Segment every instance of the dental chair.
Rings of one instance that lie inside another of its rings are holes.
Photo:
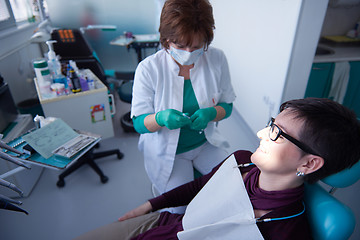
[[[330,191],[328,192],[322,187],[318,183],[305,185],[305,203],[310,226],[315,240],[336,240],[349,239],[355,228],[356,219],[350,208],[335,198],[332,194],[338,188],[344,188],[353,184],[359,180],[360,176],[360,161],[349,169],[347,169],[323,179],[321,181],[331,187]]]

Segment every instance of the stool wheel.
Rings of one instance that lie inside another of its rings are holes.
[[[106,176],[102,176],[101,178],[101,182],[104,184],[108,182],[109,178]]]
[[[117,157],[118,159],[122,159],[124,156],[124,154],[122,152],[118,151],[117,153]]]
[[[63,179],[59,179],[57,183],[57,185],[60,189],[61,188],[65,186],[65,181]]]

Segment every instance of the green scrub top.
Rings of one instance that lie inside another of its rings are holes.
[[[177,148],[176,153],[177,154],[183,153],[194,149],[205,143],[207,141],[205,136],[204,131],[194,130],[190,129],[190,124],[189,126],[185,126],[180,129],[180,134]],[[189,78],[188,80],[184,80],[183,107],[183,112],[190,116],[196,112],[199,108],[199,107],[191,82]],[[144,126],[144,121],[145,117],[152,113],[144,114],[138,116],[133,116],[133,122],[135,130],[141,134],[148,133],[152,133]],[[222,103],[217,104],[223,107],[226,113],[224,119],[230,116],[232,109],[232,104]]]
[[[190,129],[190,126],[185,126],[180,129],[180,134],[176,154],[183,153],[189,151],[198,147],[206,142],[204,131]],[[183,112],[189,116],[193,115],[199,108],[198,102],[197,102],[193,88],[190,80],[184,80]]]

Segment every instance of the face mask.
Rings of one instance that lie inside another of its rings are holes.
[[[201,48],[191,52],[189,52],[185,50],[177,49],[171,46],[170,47],[170,54],[179,64],[184,65],[190,65],[196,62],[201,55],[203,54],[204,50],[205,49]]]

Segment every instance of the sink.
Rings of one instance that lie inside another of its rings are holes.
[[[329,55],[334,54],[334,50],[331,49],[326,47],[320,46],[318,46],[316,50],[315,56],[316,54],[316,56]]]

